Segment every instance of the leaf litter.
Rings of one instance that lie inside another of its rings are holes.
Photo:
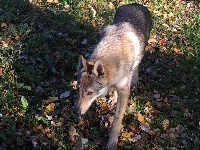
[[[190,148],[197,149],[199,138],[199,101],[197,96],[192,107],[189,102],[193,95],[197,95],[200,93],[198,89],[199,81],[191,82],[200,76],[196,70],[196,76],[191,74],[187,71],[187,66],[193,66],[193,57],[188,55],[185,60],[181,46],[188,52],[194,52],[198,47],[186,38],[184,31],[189,22],[187,17],[183,26],[181,25],[181,21],[185,14],[190,17],[192,11],[198,9],[192,2],[176,1],[174,5],[161,4],[165,7],[156,6],[150,1],[145,2],[151,11],[155,20],[157,31],[154,29],[148,44],[146,48],[147,52],[141,65],[140,78],[140,84],[138,87],[138,92],[133,100],[129,100],[128,111],[123,122],[123,126],[119,140],[119,147],[134,149],[143,149],[145,145],[150,149],[159,149],[166,148],[171,149]],[[30,69],[18,70],[22,80],[32,87],[29,97],[37,104],[37,109],[32,112],[38,122],[27,124],[17,122],[19,132],[18,137],[22,141],[26,141],[22,135],[24,133],[35,148],[40,148],[45,145],[47,145],[53,148],[63,149],[67,146],[75,147],[80,144],[84,145],[90,148],[95,148],[106,144],[108,138],[110,127],[114,118],[115,110],[110,105],[107,98],[100,98],[90,109],[84,118],[78,121],[72,112],[72,102],[75,98],[75,92],[69,88],[75,89],[77,80],[73,78],[74,76],[76,63],[74,61],[79,58],[70,51],[77,52],[79,48],[84,50],[87,46],[97,42],[85,36],[85,32],[76,20],[71,23],[66,23],[65,27],[61,30],[54,28],[59,21],[57,20],[49,24],[48,20],[52,19],[47,10],[51,8],[51,6],[42,12],[32,11],[29,17],[27,15],[16,16],[18,20],[23,20],[19,23],[26,23],[29,27],[34,28],[28,34],[35,43],[32,47],[29,54],[23,53],[24,48],[14,50],[21,53],[18,56],[20,64],[15,64],[19,68],[26,65]],[[110,2],[102,6],[96,3],[90,4],[91,15],[86,15],[82,19],[86,21],[92,18],[91,25],[97,28],[104,25],[99,17],[98,10],[103,8],[115,10],[114,2]],[[10,37],[3,38],[1,41],[1,47],[6,49],[18,42],[29,42],[28,38],[22,34],[17,34]],[[41,40],[37,40],[41,35],[37,35],[37,32],[44,32],[50,32],[41,38],[49,42],[49,46],[45,43],[37,45]],[[12,22],[6,22],[1,24],[2,31],[9,29]],[[47,1],[55,8],[59,6],[58,1]],[[64,4],[65,11],[70,11],[74,6]],[[174,9],[180,9],[181,16],[177,16],[173,12]],[[80,9],[86,13],[89,5],[85,4]],[[53,20],[63,17],[56,12]],[[1,67],[1,74],[4,74],[5,68]],[[162,20],[160,24],[155,18]],[[180,8],[184,6],[188,6],[183,10]],[[89,55],[90,51],[83,53]],[[189,82],[195,83],[193,87]],[[68,79],[72,77],[70,84]],[[186,92],[186,94],[180,92],[181,90]],[[139,105],[137,99],[142,102]],[[64,138],[70,141],[62,141]],[[63,132],[62,136],[58,134]],[[59,37],[65,39],[63,41]],[[56,43],[57,39],[60,43]],[[67,86],[67,90],[63,88]],[[55,42],[55,45],[50,44]],[[188,61],[188,64],[183,62]],[[68,88],[67,84],[71,85]],[[94,145],[90,144],[92,141]],[[80,31],[76,31],[80,28]]]

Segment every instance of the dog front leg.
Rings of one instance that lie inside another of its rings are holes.
[[[120,131],[122,127],[122,120],[124,116],[127,104],[127,101],[129,96],[130,84],[128,87],[127,83],[123,88],[118,88],[117,91],[118,95],[116,107],[116,111],[113,123],[112,124],[110,136],[108,141],[106,149],[107,148],[109,150],[113,150],[117,149],[118,138]]]

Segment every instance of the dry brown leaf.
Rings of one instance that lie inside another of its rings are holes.
[[[44,100],[42,100],[43,103],[48,104],[48,103],[52,103],[59,100],[58,97],[48,97],[48,99]]]
[[[49,127],[46,127],[43,131],[42,129],[43,133],[43,134],[47,134],[51,132],[51,131]]]
[[[6,28],[7,26],[7,24],[6,23],[2,23],[1,26],[1,28]]]
[[[42,124],[38,124],[34,126],[33,129],[35,132],[39,132],[38,131],[43,129],[43,128]]]
[[[53,132],[49,132],[51,133],[47,133],[47,137],[50,138],[54,138],[55,137],[55,133]]]
[[[10,42],[4,41],[2,41],[2,46],[3,48],[7,48],[9,43]]]
[[[157,40],[153,37],[149,39],[148,42],[149,43],[157,43]]]
[[[158,44],[161,45],[166,42],[166,39],[165,38],[161,38],[163,39],[159,40]]]
[[[21,36],[17,35],[15,38],[15,40],[20,41],[23,39]]]
[[[0,66],[0,76],[4,75],[3,74],[3,67]]]
[[[179,48],[175,46],[173,49],[175,51],[173,52],[180,53],[180,49]]]
[[[193,47],[190,46],[186,48],[187,51],[191,51],[194,50]]]
[[[150,44],[146,45],[146,48],[144,49],[148,50],[148,51],[153,49],[152,45]]]

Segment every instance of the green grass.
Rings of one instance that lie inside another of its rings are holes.
[[[27,1],[3,0],[0,4],[0,41],[0,147],[7,149],[33,149],[36,143],[35,149],[68,149],[81,147],[80,140],[81,137],[88,139],[89,148],[84,149],[100,149],[101,145],[105,147],[108,137],[110,121],[108,121],[110,112],[102,106],[94,104],[82,121],[78,120],[71,110],[74,103],[76,92],[72,85],[76,80],[76,69],[79,56],[81,54],[91,53],[91,50],[98,41],[98,31],[103,27],[111,23],[116,9],[119,5],[135,2],[127,0],[123,1],[107,1],[101,0],[94,3],[86,0],[82,1],[77,0],[73,1],[61,0],[57,3],[41,2],[31,4]],[[133,133],[132,137],[127,137],[119,136],[119,148],[130,149],[153,149],[157,148],[168,149],[172,148],[183,149],[199,149],[199,125],[200,103],[199,99],[200,91],[200,23],[200,3],[197,1],[188,2],[182,1],[169,1],[158,0],[154,1],[137,1],[148,7],[152,14],[153,26],[151,34],[158,42],[150,45],[142,62],[140,74],[140,84],[137,90],[131,97],[136,105],[135,112],[125,115],[123,132]],[[140,113],[146,117],[150,130],[156,134],[147,133],[140,128],[140,123],[137,119],[136,114]],[[154,94],[160,94],[159,101],[163,103],[160,109],[156,100]],[[128,141],[136,135],[141,135],[141,138],[132,143]],[[66,98],[60,98],[60,95],[66,91],[70,91],[70,95]],[[167,129],[163,129],[163,120],[170,120]],[[166,38],[164,43],[158,43],[162,38]],[[147,113],[147,107],[154,109],[149,113]],[[97,12],[94,18],[93,12],[90,6]],[[81,44],[84,39],[88,40],[86,44]],[[181,126],[182,130],[177,129]]]

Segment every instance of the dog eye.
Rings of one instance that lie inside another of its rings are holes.
[[[94,93],[92,92],[87,92],[87,95],[92,95]]]

